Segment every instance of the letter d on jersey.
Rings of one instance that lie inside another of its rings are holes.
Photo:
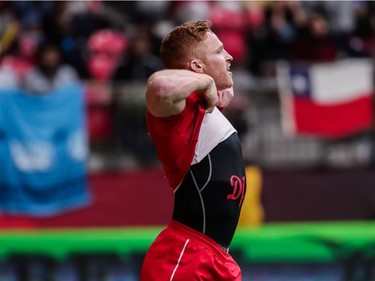
[[[233,193],[228,195],[227,198],[228,199],[232,200],[236,200],[240,197],[241,197],[240,201],[240,205],[244,199],[245,191],[246,178],[243,175],[242,180],[239,176],[233,175],[232,175],[230,179],[230,183],[233,188]]]

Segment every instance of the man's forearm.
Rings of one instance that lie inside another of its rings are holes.
[[[201,95],[207,102],[207,107],[210,108],[216,105],[217,101],[217,92],[215,84],[212,78],[205,74],[197,73],[187,70],[173,70],[169,69],[167,70],[163,70],[155,73],[149,78],[146,96],[149,109],[157,114],[155,115],[176,114],[182,111],[185,105],[185,100],[192,92],[196,92]]]

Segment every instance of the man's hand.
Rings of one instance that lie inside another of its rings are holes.
[[[218,99],[217,91],[215,83],[212,83],[208,88],[203,91],[202,95],[205,100],[206,106],[206,113],[212,113],[212,112],[217,105],[219,97]]]
[[[226,89],[222,90],[221,90],[217,92],[218,98],[217,107],[222,108],[224,108],[228,106],[234,96],[234,94],[233,87],[229,88]]]

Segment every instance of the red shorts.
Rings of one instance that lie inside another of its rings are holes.
[[[163,230],[152,244],[146,254],[141,271],[141,281],[210,281],[241,281],[241,271],[239,267],[232,257],[227,253],[212,239],[176,221],[172,221],[165,230]]]

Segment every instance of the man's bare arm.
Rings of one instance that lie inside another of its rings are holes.
[[[148,79],[146,94],[146,101],[148,109],[153,115],[160,117],[164,117],[178,114],[183,111],[185,104],[185,100],[192,92],[196,92],[202,96],[206,101],[207,106],[206,111],[211,112],[218,102],[217,90],[213,79],[208,75],[186,70],[179,69],[177,70],[162,70],[155,73]]]

